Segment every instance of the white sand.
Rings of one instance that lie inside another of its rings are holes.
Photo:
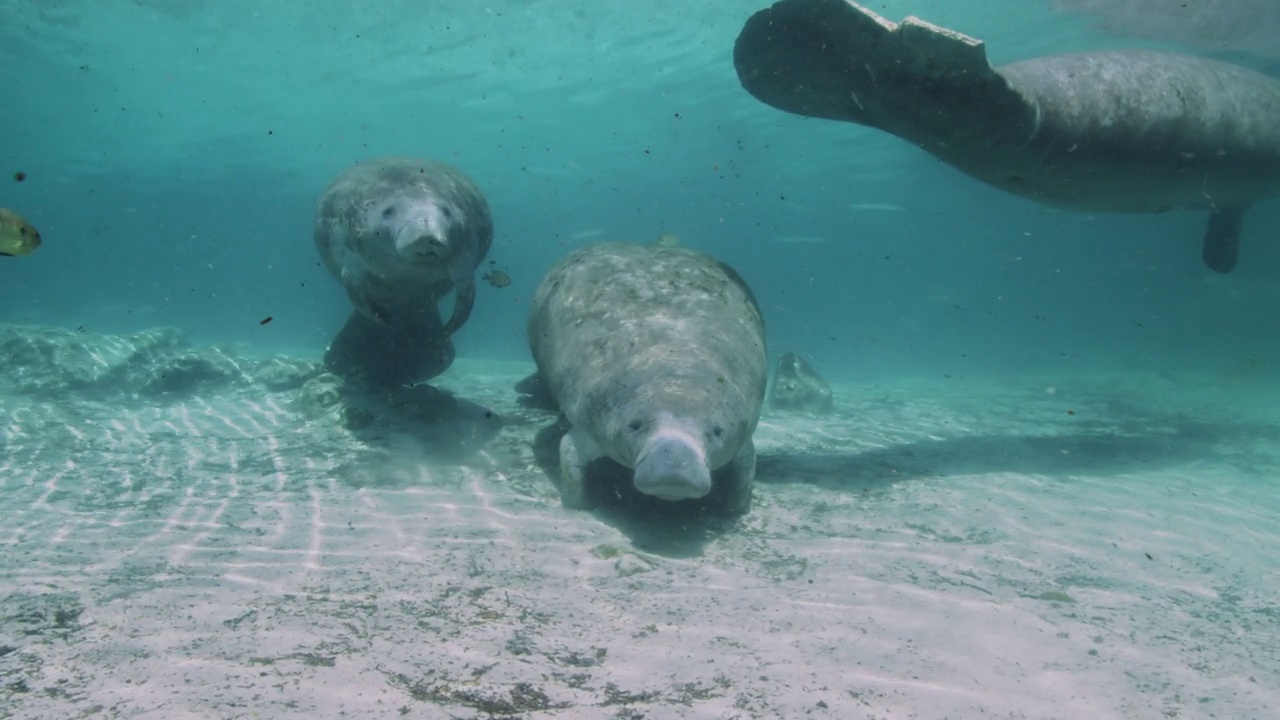
[[[529,368],[462,362],[440,383],[507,416],[504,432],[464,465],[435,463],[405,442],[372,449],[294,416],[283,395],[132,408],[0,400],[7,422],[0,435],[0,716],[18,718],[824,718],[1198,718],[1263,719],[1280,715],[1280,499],[1280,385],[1262,380],[1219,377],[1083,377],[1001,382],[950,380],[838,388],[839,415],[824,420],[767,414],[757,437],[762,455],[754,509],[737,524],[683,518],[652,524],[624,510],[566,511],[530,451],[531,437],[550,417],[518,408],[510,388]]]

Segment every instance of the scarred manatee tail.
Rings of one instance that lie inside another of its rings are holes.
[[[649,440],[636,462],[634,477],[634,485],[639,492],[666,500],[696,499],[706,496],[713,487],[705,450],[695,438],[683,432],[663,430]]]
[[[990,65],[981,41],[910,16],[896,24],[849,0],[782,0],[750,17],[735,42],[734,61],[742,86],[764,103],[796,114],[876,125],[906,110],[924,114],[931,105],[977,100],[980,108],[1010,89]]]
[[[969,151],[983,158],[988,148],[1023,142],[1034,129],[1036,109],[991,67],[982,41],[910,16],[896,24],[849,0],[782,0],[756,13],[745,24],[735,43],[733,59],[742,87],[763,103],[784,111],[805,116],[853,122],[881,129],[917,144],[953,163]]]

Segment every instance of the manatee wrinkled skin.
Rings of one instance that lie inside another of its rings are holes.
[[[429,379],[449,368],[455,354],[451,337],[470,317],[476,294],[475,271],[492,244],[493,224],[487,201],[476,185],[459,169],[441,162],[415,158],[385,157],[360,162],[340,172],[324,192],[316,210],[314,241],[325,266],[346,290],[355,310],[326,353],[325,362],[330,371],[379,385],[405,384]],[[452,290],[455,294],[451,316],[443,322],[437,304]]]
[[[1202,242],[1202,258],[1209,269],[1227,273],[1236,266],[1243,216],[1251,205],[1280,194],[1280,83],[1251,69],[1205,58],[1154,51],[1104,51],[1041,57],[992,68],[981,41],[912,17],[896,24],[849,0],[783,0],[749,18],[735,44],[734,63],[743,87],[762,102],[790,113],[862,124],[897,135],[979,181],[1048,205],[1092,212],[1157,213],[1172,210],[1208,209],[1210,216]]]
[[[561,494],[565,507],[586,508],[585,471],[591,461],[604,455],[633,471],[636,490],[668,501],[706,497],[716,485],[725,510],[738,514],[749,509],[755,468],[754,434],[765,395],[767,371],[763,317],[748,287],[732,269],[707,254],[674,247],[601,243],[568,253],[544,278],[536,292],[528,323],[528,340],[543,384],[571,427],[560,444]]]

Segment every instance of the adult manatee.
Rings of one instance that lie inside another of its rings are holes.
[[[1208,209],[1209,219],[1203,242],[1203,262],[1215,271],[1229,272],[1237,261],[1242,220],[1249,206],[1280,193],[1280,84],[1261,73],[1223,62],[1177,54],[1141,51],[1093,52],[1035,58],[992,68],[981,41],[912,17],[896,24],[849,0],[782,0],[748,19],[735,44],[734,61],[742,86],[765,104],[796,114],[858,123],[886,131],[911,142],[972,177],[1012,193],[1050,205],[1095,212],[1156,213],[1179,209]]]
[[[561,496],[566,507],[586,507],[585,472],[590,461],[605,456],[634,471],[634,485],[639,491],[668,501],[706,497],[716,485],[722,489],[722,508],[733,514],[749,508],[756,461],[752,435],[758,423],[765,392],[767,375],[763,318],[753,295],[736,272],[709,255],[677,247],[602,243],[569,252],[544,278],[537,289],[528,322],[528,340],[542,384],[573,428],[560,440]]]

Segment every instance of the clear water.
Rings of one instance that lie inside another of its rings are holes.
[[[869,696],[841,688],[839,698],[908,698],[882,717],[981,717],[979,706],[1020,717],[1160,717],[1263,717],[1276,698],[1274,570],[1277,545],[1275,372],[1280,356],[1280,203],[1261,204],[1249,214],[1240,266],[1228,277],[1211,275],[1200,263],[1201,212],[1145,217],[1091,215],[1044,208],[978,184],[901,141],[869,129],[786,116],[760,104],[740,89],[731,62],[733,39],[760,1],[372,0],[0,0],[0,205],[20,210],[46,238],[38,253],[0,265],[0,321],[119,333],[176,325],[196,339],[315,358],[348,316],[347,298],[320,266],[309,235],[315,200],[332,175],[359,158],[399,153],[444,159],[463,167],[487,193],[498,230],[489,258],[514,280],[504,289],[482,285],[474,316],[458,338],[460,369],[529,361],[524,331],[526,304],[543,273],[570,248],[604,238],[648,243],[665,231],[734,265],[752,286],[766,313],[771,355],[799,351],[845,393],[850,420],[818,428],[772,420],[768,437],[780,454],[799,443],[819,460],[835,445],[943,441],[950,430],[1002,438],[1037,427],[1046,388],[1086,383],[1105,409],[1138,399],[1177,407],[1105,420],[1161,436],[1149,451],[1156,476],[1124,463],[1044,468],[1004,443],[945,444],[938,457],[966,459],[957,485],[917,483],[876,505],[876,488],[820,495],[843,475],[872,473],[877,464],[775,463],[774,493],[741,536],[713,547],[684,580],[699,588],[741,581],[747,601],[786,609],[771,626],[794,669],[806,661],[817,606],[787,605],[787,557],[853,574],[871,595],[931,565],[930,550],[901,565],[903,548],[922,541],[961,553],[931,594],[989,572],[1017,598],[1055,592],[1035,566],[1105,563],[1107,541],[1152,548],[1151,532],[1221,576],[1198,585],[1175,573],[1108,587],[1106,602],[1135,618],[1128,630],[1113,616],[1104,635],[1152,634],[1174,606],[1167,633],[1204,636],[1211,660],[1236,681],[1206,681],[1217,706],[1160,690],[1159,642],[1143,645],[1109,671],[1143,675],[1130,685],[1063,665],[1032,691],[1006,661],[1025,653],[1047,667],[1062,660],[1034,649],[1061,619],[1017,622],[1003,636],[1016,645],[974,651],[973,681],[1007,700],[993,705],[926,691],[932,668],[963,668],[971,637],[954,628],[997,620],[962,603],[948,626],[930,626],[930,599],[899,589],[875,599],[885,613],[871,662],[890,668],[895,636],[939,651]],[[175,447],[159,467],[187,469],[189,486],[168,476],[159,500],[137,492],[96,509],[90,492],[67,514],[40,515],[60,461],[19,450],[22,434],[10,432],[3,502],[27,524],[106,517],[79,546],[81,583],[121,581],[108,551],[141,548],[171,571],[220,528],[257,528],[270,546],[272,521],[223,521],[217,498],[252,494],[233,481],[245,464],[224,454],[238,446],[200,423],[148,416],[135,427],[189,428],[193,445]],[[995,63],[1053,52],[1138,45],[1191,50],[1266,53],[1275,18],[1222,2],[1217,17],[1261,17],[1248,34],[1218,28],[1210,40],[1167,22],[1144,25],[1134,3],[887,1],[873,6],[892,20],[913,14],[984,39]],[[547,554],[593,562],[588,547],[625,542],[583,519],[565,519],[551,492],[522,488],[542,504],[491,500],[492,483],[520,472],[497,463],[450,479],[472,505],[453,497],[361,489],[362,503],[407,524],[393,534],[369,520],[368,534],[421,565],[428,541],[482,522],[528,513]],[[207,564],[198,585],[278,598],[304,585],[251,553]],[[715,708],[669,698],[648,717],[795,717],[818,702]],[[277,507],[283,546],[312,547],[346,519],[300,521],[306,512],[257,496],[253,508]],[[269,436],[291,438],[275,471],[326,476],[342,461],[307,459],[306,441],[277,428]],[[497,398],[518,372],[453,372],[455,387]],[[140,545],[110,540],[118,524],[145,523],[151,501],[171,522]],[[149,706],[161,717],[240,717],[192,689],[200,703]],[[123,429],[96,471],[101,478],[129,471],[136,447]],[[833,506],[868,517],[867,526],[827,525],[791,513]],[[788,684],[836,677],[859,633],[851,629],[821,676],[779,672]],[[150,649],[149,673],[201,653],[176,641]],[[687,633],[723,638],[733,631],[705,607],[691,612]],[[239,429],[283,423],[284,410],[253,406],[226,423]],[[11,422],[62,422],[59,407],[8,404]],[[529,612],[554,601],[565,577],[524,588]],[[0,574],[0,591],[58,579],[58,562],[39,575]],[[1147,566],[1112,566],[1072,586],[1098,588]],[[984,570],[965,570],[988,541],[1015,548]],[[1203,484],[1207,494],[1175,510],[1143,508]],[[1179,423],[1202,411],[1218,429],[1210,440]],[[1026,508],[1020,522],[1003,513],[956,518],[954,509]],[[41,715],[11,688],[4,696],[16,718]],[[827,473],[795,496],[784,473]],[[119,716],[140,716],[128,690],[112,689]],[[1027,391],[980,410],[1005,380]],[[492,576],[517,592],[525,569],[505,567]],[[330,498],[335,486],[319,480],[298,508]],[[45,551],[15,530],[5,553]],[[1129,449],[1070,445],[1052,451],[1123,455]],[[485,526],[513,548],[518,521]],[[103,595],[99,616],[139,621]],[[645,624],[674,613],[646,594]],[[400,621],[383,616],[367,633],[392,638]],[[723,671],[733,678],[769,673],[746,662]],[[1175,590],[1226,605],[1177,605]],[[1021,539],[1046,528],[1042,545],[1019,555]],[[189,508],[196,535],[170,536]],[[592,622],[608,624],[611,610],[591,605]],[[1012,451],[1017,463],[970,462]],[[356,568],[361,544],[339,546]],[[1234,607],[1249,621],[1215,623]],[[415,717],[440,717],[419,697]],[[250,541],[230,532],[227,553]],[[360,650],[377,665],[377,641]],[[479,624],[471,609],[449,618]],[[201,462],[231,470],[201,475]],[[862,563],[832,557],[865,551]],[[1096,391],[1116,376],[1129,384]],[[914,413],[926,396],[939,406]]]
[[[898,370],[968,372],[1070,363],[1121,368],[1228,363],[1250,353],[1275,353],[1273,276],[1280,250],[1265,239],[1278,220],[1274,203],[1251,215],[1244,261],[1229,282],[1206,275],[1197,258],[1203,216],[1097,217],[1042,208],[972,182],[901,141],[871,130],[790,117],[763,107],[739,88],[729,59],[734,36],[757,3],[434,2],[422,10],[416,3],[7,2],[2,76],[8,92],[0,150],[8,171],[26,171],[27,182],[5,184],[4,205],[18,207],[50,239],[40,254],[6,270],[0,296],[5,318],[113,331],[170,323],[209,340],[241,339],[263,346],[314,348],[324,344],[346,316],[345,296],[317,264],[307,237],[315,199],[331,175],[357,159],[392,152],[453,160],[473,175],[491,198],[498,230],[491,259],[511,271],[511,287],[482,292],[478,313],[459,343],[462,356],[524,358],[522,300],[575,236],[646,241],[667,230],[739,267],[767,306],[774,347],[808,352],[833,372],[858,377]],[[1057,50],[1134,44],[1091,33],[1086,20],[1031,3],[894,3],[882,8],[889,18],[913,13],[986,39],[996,63]],[[855,208],[881,204],[905,208],[902,212]],[[787,238],[822,238],[820,243],[778,242]]]

